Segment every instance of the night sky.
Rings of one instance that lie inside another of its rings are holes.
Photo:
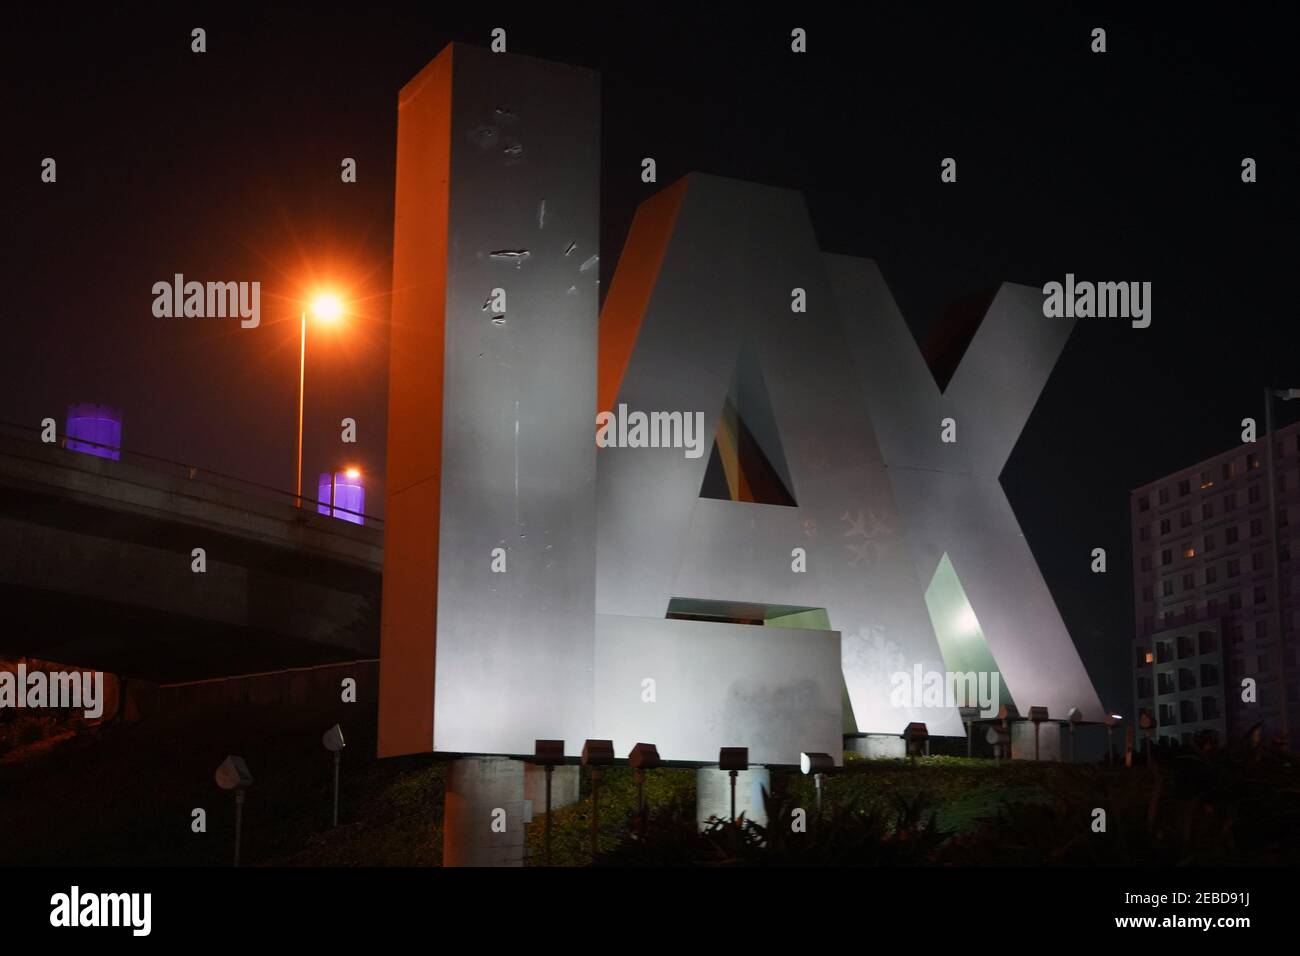
[[[919,339],[958,301],[1011,280],[1037,286],[1073,271],[1080,279],[1153,282],[1153,326],[1139,331],[1120,319],[1081,319],[1002,479],[1011,501],[1107,707],[1129,710],[1128,645],[1132,630],[1128,489],[1237,443],[1243,416],[1261,417],[1264,385],[1300,386],[1294,342],[1298,147],[1293,24],[1238,11],[1168,23],[1166,6],[1149,22],[1070,9],[951,14],[795,6],[776,18],[749,4],[701,14],[702,5],[540,4],[463,21],[449,4],[177,9],[175,4],[68,12],[37,4],[9,12],[0,48],[5,96],[3,209],[6,232],[5,346],[0,351],[0,420],[33,426],[75,401],[100,401],[124,408],[124,447],[287,489],[293,487],[299,299],[318,282],[343,287],[356,312],[338,332],[309,333],[304,486],[327,467],[357,463],[371,475],[368,510],[381,512],[397,89],[451,40],[487,46],[492,27],[506,28],[511,51],[597,68],[603,81],[602,286],[606,290],[637,203],[692,169],[803,190],[824,250],[876,259]],[[242,331],[234,319],[155,319],[151,286],[179,272],[192,279],[262,281],[262,328]],[[340,459],[337,423],[346,415],[359,421],[357,454]],[[1090,550],[1107,547],[1110,573],[1089,573]],[[789,53],[791,27],[808,29],[809,53]],[[958,184],[940,184],[939,160],[957,158]],[[657,158],[659,184],[640,182],[641,157]],[[1108,29],[1108,53],[1088,52],[1092,27]],[[43,157],[58,160],[58,184],[39,182]],[[1240,182],[1242,157],[1258,160],[1259,183]],[[358,183],[340,183],[341,158],[357,159]],[[190,53],[190,30],[206,28],[208,53]]]

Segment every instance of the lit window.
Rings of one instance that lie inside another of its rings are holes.
[[[1197,552],[1194,547],[1188,547],[1183,553],[1183,558],[1194,558]]]

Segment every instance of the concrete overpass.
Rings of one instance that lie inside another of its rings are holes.
[[[31,656],[160,684],[378,657],[383,533],[372,520],[362,527],[317,513],[310,501],[297,508],[288,494],[246,487],[179,464],[124,454],[121,462],[95,457],[23,437],[0,437],[0,657]],[[193,548],[206,550],[207,572],[191,571]]]

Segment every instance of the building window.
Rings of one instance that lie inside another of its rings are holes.
[[[1158,490],[1158,500],[1160,505],[1168,504],[1169,500],[1169,489],[1166,487]]]
[[[1258,585],[1253,588],[1253,603],[1257,605],[1265,603],[1267,599],[1265,586]]]
[[[1257,485],[1252,485],[1247,492],[1249,504],[1257,504],[1260,500],[1260,487]]]
[[[1229,625],[1228,632],[1231,643],[1235,646],[1241,643],[1244,639],[1244,631],[1242,625],[1238,623],[1233,623]]]
[[[1205,490],[1214,487],[1214,482],[1209,472],[1202,472],[1200,478],[1200,489]]]
[[[1214,634],[1210,631],[1201,631],[1198,635],[1198,650],[1201,655],[1212,653],[1217,649]]]
[[[1180,496],[1187,496],[1190,492],[1190,479],[1183,479],[1179,481],[1178,490]]]
[[[1192,521],[1191,512],[1186,510],[1180,514],[1180,527],[1187,527],[1191,525]]]
[[[1218,598],[1208,598],[1206,602],[1206,613],[1207,617],[1213,617],[1217,615],[1219,601]]]
[[[1260,467],[1260,460],[1258,454],[1252,453],[1247,455],[1247,466],[1248,470],[1258,470]]]
[[[1224,505],[1224,511],[1236,510],[1236,498],[1235,493],[1229,493],[1223,497]]]
[[[1268,635],[1268,623],[1267,619],[1262,618],[1255,621],[1255,636],[1257,640],[1266,639]]]
[[[1142,525],[1139,530],[1139,539],[1142,541],[1148,541],[1150,536],[1149,530],[1149,526],[1145,525]]]
[[[1172,553],[1171,549],[1164,549],[1161,554],[1161,562],[1162,566],[1166,566],[1172,563]]]
[[[1149,509],[1149,496],[1145,495],[1138,499],[1138,510],[1141,512],[1147,512]]]
[[[1227,562],[1226,573],[1229,578],[1235,577],[1240,574],[1240,562],[1236,559],[1231,559]]]
[[[1217,698],[1209,696],[1202,696],[1201,703],[1202,719],[1207,720],[1215,719],[1219,716]]]
[[[1184,547],[1182,554],[1182,558],[1194,558],[1196,555],[1196,550],[1191,546],[1189,545]]]
[[[1171,579],[1166,579],[1162,584],[1162,594],[1166,597],[1172,596],[1174,592],[1173,583]]]
[[[1225,531],[1225,544],[1230,546],[1237,543],[1239,539],[1239,530],[1237,526],[1233,525],[1226,528]]]
[[[1171,522],[1169,518],[1165,518],[1160,520],[1160,533],[1163,535],[1169,534],[1171,530]]]
[[[1211,566],[1206,568],[1205,573],[1205,582],[1208,586],[1217,582],[1217,569]]]
[[[1222,476],[1224,480],[1232,479],[1235,475],[1235,462],[1228,462],[1222,465]]]
[[[1242,596],[1240,592],[1232,592],[1229,596],[1229,610],[1239,610],[1242,606]]]
[[[1257,671],[1261,673],[1268,673],[1271,669],[1271,662],[1268,653],[1262,653],[1257,656]]]
[[[1252,554],[1252,571],[1261,571],[1264,567],[1264,553],[1257,551]]]
[[[1142,598],[1144,602],[1151,602],[1153,599],[1153,591],[1152,587],[1148,586],[1143,588],[1142,593]]]
[[[1183,590],[1191,590],[1195,588],[1194,578],[1194,574],[1190,573],[1186,573],[1183,577]]]
[[[1205,535],[1204,542],[1204,550],[1208,552],[1215,549],[1215,540],[1213,534]]]
[[[1213,516],[1213,510],[1212,503],[1207,502],[1202,505],[1202,520],[1210,520]]]
[[[1140,560],[1140,569],[1145,572],[1149,572],[1152,567],[1150,556],[1142,556]]]
[[[1252,537],[1256,537],[1262,534],[1262,521],[1257,518],[1251,520],[1249,526],[1250,530],[1250,534]]]

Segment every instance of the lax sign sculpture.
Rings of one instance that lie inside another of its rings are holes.
[[[664,760],[715,762],[720,746],[746,746],[754,764],[797,764],[801,752],[843,753],[843,732],[898,734],[913,721],[942,736],[965,733],[952,700],[891,696],[896,674],[999,671],[1002,690],[1021,703],[1100,720],[1102,707],[1003,493],[998,478],[1075,321],[1044,317],[1040,290],[1003,284],[947,387],[939,389],[874,262],[821,253],[800,194],[693,173],[641,204],[601,310],[598,304],[599,101],[597,76],[583,69],[452,45],[403,88],[399,103],[380,715],[380,755],[428,751],[526,756],[537,739],[613,739],[616,754],[653,740]],[[637,411],[666,439],[627,441]]]

